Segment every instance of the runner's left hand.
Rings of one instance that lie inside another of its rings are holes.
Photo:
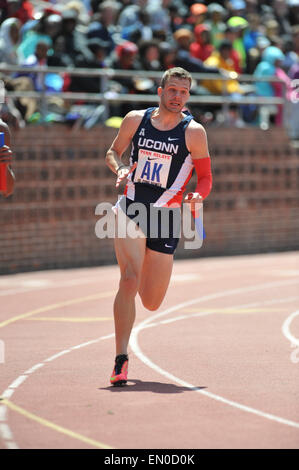
[[[203,203],[203,199],[201,195],[199,193],[195,192],[190,192],[185,196],[184,201],[185,202],[189,204],[190,204],[190,209],[195,215],[195,217],[198,217],[199,213],[199,211],[202,207]]]

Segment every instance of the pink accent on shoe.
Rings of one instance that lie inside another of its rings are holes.
[[[128,361],[125,361],[121,369],[121,370],[120,374],[116,375],[115,372],[115,367],[113,370],[112,375],[110,379],[110,383],[114,385],[117,384],[127,383],[128,365]]]

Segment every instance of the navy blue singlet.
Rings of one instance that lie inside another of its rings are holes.
[[[193,116],[189,114],[185,116],[179,124],[174,129],[163,131],[159,130],[152,125],[151,120],[151,114],[157,108],[151,107],[146,110],[141,122],[132,140],[132,149],[130,159],[130,166],[137,161],[137,166],[133,173],[129,175],[125,191],[126,197],[133,201],[147,203],[153,203],[157,207],[169,207],[175,205],[181,205],[183,193],[187,184],[191,177],[194,168],[191,156],[186,146],[185,137],[185,131]]]

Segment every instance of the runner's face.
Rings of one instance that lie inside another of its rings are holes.
[[[174,113],[180,113],[184,107],[190,95],[189,90],[190,87],[188,79],[182,79],[171,77],[166,83],[164,88],[159,87],[159,93],[161,105],[168,111]]]

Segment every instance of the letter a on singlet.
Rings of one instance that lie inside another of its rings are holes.
[[[146,178],[144,179],[150,180],[150,174],[151,166],[149,161],[146,161],[142,172],[141,175],[141,179]]]

